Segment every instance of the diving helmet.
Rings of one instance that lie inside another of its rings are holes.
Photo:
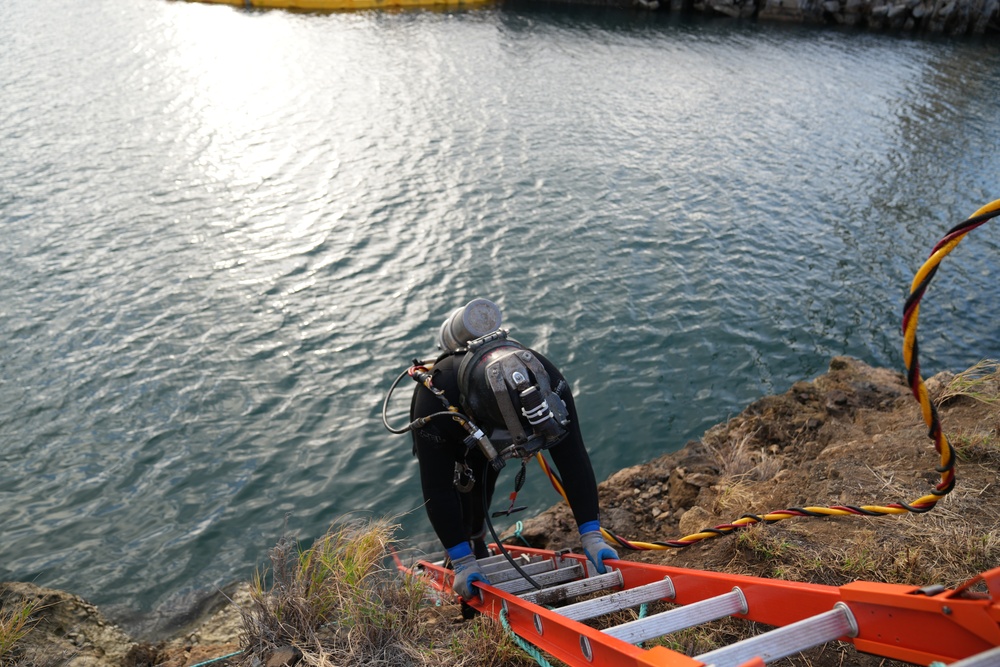
[[[437,346],[442,350],[448,352],[455,352],[469,342],[497,331],[500,327],[502,320],[502,315],[499,307],[492,301],[482,298],[476,298],[464,306],[453,311],[441,325],[437,339]]]

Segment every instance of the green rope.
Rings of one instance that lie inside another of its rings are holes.
[[[530,548],[531,546],[529,542],[522,536],[523,525],[522,521],[517,521],[515,525],[515,531],[514,536],[520,540],[526,546]]]
[[[640,605],[638,615],[638,619],[642,619],[646,617],[648,612],[648,603],[644,603]],[[645,648],[644,642],[639,642],[635,645],[641,648]]]
[[[512,629],[508,621],[506,610],[501,610],[499,618],[503,627],[508,633],[518,646],[532,657],[540,667],[553,667],[536,648],[516,634]]]
[[[223,656],[207,660],[196,664],[189,667],[203,667],[210,664],[228,659],[242,654],[242,651],[237,651],[230,654]]]

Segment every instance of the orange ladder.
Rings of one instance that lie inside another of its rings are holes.
[[[583,555],[504,545],[520,569],[542,588],[537,589],[500,554],[478,561],[492,584],[478,586],[478,595],[468,606],[494,618],[505,617],[515,635],[570,666],[719,667],[757,667],[835,640],[851,642],[859,651],[921,665],[938,662],[955,667],[1000,666],[1000,567],[986,572],[955,589],[861,582],[834,587],[617,560],[607,563],[608,574],[598,575]],[[729,616],[757,622],[776,629],[691,658],[661,645],[643,649],[637,644]],[[661,613],[599,630],[581,622],[658,600],[677,605]],[[425,577],[435,589],[450,595],[454,573],[439,563],[419,561],[409,566],[398,563],[403,571]]]

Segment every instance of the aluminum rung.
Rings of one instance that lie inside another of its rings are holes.
[[[747,613],[748,609],[745,597],[739,588],[734,588],[731,592],[679,607],[645,618],[629,622],[603,630],[604,633],[630,643],[635,644],[657,637],[739,613]]]
[[[482,558],[476,560],[481,566],[485,566],[493,564],[499,562],[507,562],[506,557],[501,553]],[[527,558],[527,555],[522,555],[517,558]]]
[[[949,663],[949,667],[994,667],[1000,664],[1000,647],[997,647],[969,657],[953,663]]]
[[[584,568],[577,563],[567,567],[562,567],[536,576],[531,575],[535,582],[544,587],[551,585],[564,583],[571,580],[581,578],[584,574]],[[495,585],[496,588],[515,595],[535,588],[525,579],[519,578]]]
[[[855,637],[859,631],[852,613],[845,604],[838,602],[832,610],[704,654],[694,658],[714,667],[735,667],[757,657],[769,663],[844,636]]]
[[[500,553],[476,560],[483,568],[500,563],[509,563],[507,558],[503,553]],[[544,558],[544,556],[536,555],[522,554],[518,556],[511,556],[520,564],[536,561]]]
[[[485,573],[492,584],[499,584],[514,580],[523,580],[522,574],[512,567]],[[540,560],[529,564],[519,565],[522,571],[533,578],[544,573],[552,571],[556,569],[556,565],[550,560]]]
[[[490,556],[483,558],[477,559],[477,563],[485,570],[491,566],[499,562],[507,563],[509,564],[506,558],[502,553],[497,555]],[[450,563],[449,559],[446,558],[435,561],[429,561],[431,565],[444,568],[446,562]],[[518,558],[527,559],[528,555],[523,555]],[[536,556],[533,560],[544,558],[541,556]],[[448,565],[448,569],[451,569],[451,565]]]
[[[559,614],[572,620],[579,621],[637,606],[646,603],[674,597],[675,592],[671,580],[666,576],[663,580],[606,595],[596,599],[579,602],[556,610]]]
[[[621,573],[616,569],[604,575],[599,575],[582,579],[551,587],[540,591],[532,590],[519,596],[524,600],[542,606],[551,605],[563,602],[587,594],[622,586],[623,580]],[[559,613],[563,613],[560,608]]]
[[[492,557],[488,559],[482,559],[477,561],[485,574],[489,575],[494,572],[514,569],[508,560],[502,556]],[[522,557],[515,558],[514,561],[517,565],[523,568],[527,565],[548,560],[541,556],[537,556],[532,558]]]

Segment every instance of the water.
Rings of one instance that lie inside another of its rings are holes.
[[[761,396],[821,374],[835,354],[902,369],[898,316],[914,271],[944,231],[998,195],[1000,52],[995,42],[925,39],[624,12],[498,8],[467,12],[332,13],[255,12],[161,0],[5,0],[0,6],[0,368],[0,579],[28,580],[82,594],[134,631],[155,632],[171,614],[232,580],[247,579],[285,528],[306,543],[344,514],[400,516],[406,540],[433,549],[407,438],[386,433],[379,418],[385,390],[410,359],[431,354],[433,332],[450,309],[479,294],[499,301],[515,337],[549,354],[571,379],[598,478],[676,449]],[[945,263],[921,313],[922,362],[926,371],[958,370],[1000,353],[995,323],[998,228],[988,225],[970,235]],[[522,495],[535,513],[559,500],[535,468]],[[405,419],[407,385],[389,405],[394,425]]]

